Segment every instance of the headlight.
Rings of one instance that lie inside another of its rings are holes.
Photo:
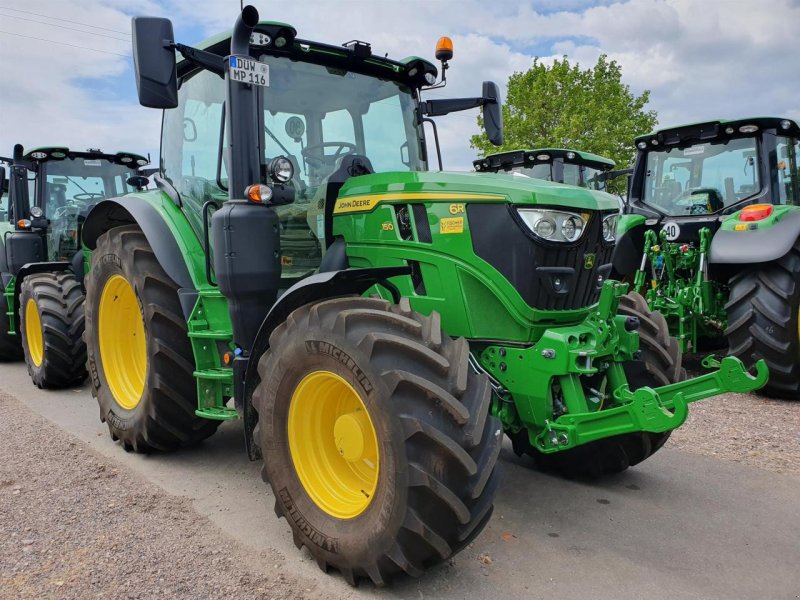
[[[271,175],[274,180],[283,183],[285,183],[291,180],[294,174],[293,166],[291,162],[288,158],[281,156],[275,158],[270,162],[269,169]]]
[[[519,209],[518,213],[530,230],[537,236],[545,240],[557,242],[573,242],[579,239],[585,228],[587,217],[579,214],[545,209]]]
[[[615,213],[605,217],[602,222],[602,234],[605,241],[610,242],[615,241],[617,225],[619,217],[619,215]]]

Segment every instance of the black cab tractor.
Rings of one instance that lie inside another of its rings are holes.
[[[143,156],[128,152],[108,154],[96,149],[77,151],[58,146],[36,148],[25,152],[21,145],[15,145],[13,157],[0,157],[0,180],[6,181],[6,166],[9,170],[8,183],[0,186],[0,190],[8,189],[0,205],[3,219],[0,223],[0,276],[4,290],[0,300],[0,360],[9,361],[24,358],[33,381],[39,387],[56,388],[79,384],[86,376],[86,354],[84,342],[83,293],[84,258],[79,235],[81,218],[92,205],[105,198],[117,196],[146,187],[148,180],[138,170],[150,161]]]
[[[697,352],[729,346],[729,353],[750,365],[763,358],[770,369],[770,378],[764,390],[767,394],[788,399],[800,399],[800,177],[799,173],[800,129],[795,121],[778,116],[705,122],[662,129],[636,139],[637,155],[624,213],[618,225],[618,235],[613,264],[615,277],[626,278],[646,297],[651,309],[662,312],[683,349]]]

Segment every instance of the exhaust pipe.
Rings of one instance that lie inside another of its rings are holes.
[[[252,31],[259,21],[259,14],[257,9],[253,5],[248,5],[243,8],[235,23],[232,33],[230,55],[247,55],[249,51],[250,37]]]

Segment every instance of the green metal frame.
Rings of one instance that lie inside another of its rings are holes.
[[[664,231],[657,235],[654,230],[646,230],[642,263],[634,278],[633,290],[645,296],[652,310],[661,312],[667,320],[672,334],[676,337],[683,351],[699,348],[700,337],[715,338],[723,335],[727,321],[725,306],[728,295],[727,286],[709,279],[707,264],[712,232],[707,227],[699,230],[699,240],[697,244],[668,242]]]

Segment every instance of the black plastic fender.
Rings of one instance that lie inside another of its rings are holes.
[[[95,250],[98,237],[113,227],[130,224],[138,224],[152,248],[159,262],[170,277],[174,281],[182,288],[195,289],[187,265],[172,231],[156,209],[146,202],[133,196],[109,199],[99,202],[89,211],[81,230],[82,241],[91,250]]]
[[[753,264],[770,262],[785,256],[795,244],[800,234],[800,211],[791,211],[781,220],[770,228],[741,231],[732,231],[718,230],[712,239],[709,255],[709,264]]]
[[[618,279],[622,279],[634,273],[640,268],[641,263],[641,259],[644,243],[644,233],[648,226],[643,223],[623,232],[616,240],[612,256],[612,269],[611,278]]]
[[[246,447],[250,460],[257,460],[260,456],[260,450],[253,442],[253,433],[257,420],[257,416],[252,408],[251,399],[257,380],[257,368],[260,357],[268,350],[270,335],[279,324],[286,320],[291,312],[300,307],[312,302],[350,295],[360,295],[375,284],[380,284],[391,292],[395,302],[399,302],[399,293],[396,287],[387,280],[392,277],[410,275],[411,269],[407,266],[348,269],[319,273],[308,277],[300,281],[287,290],[272,307],[257,332],[253,346],[246,356],[239,356],[234,361],[234,395],[238,408],[243,411]]]

